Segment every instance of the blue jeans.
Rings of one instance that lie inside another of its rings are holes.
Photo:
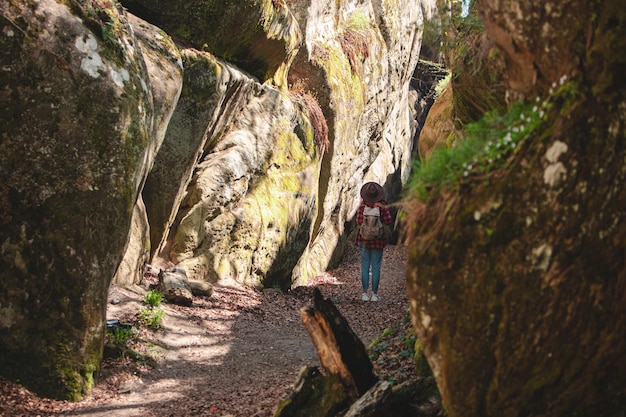
[[[369,249],[360,244],[359,249],[361,257],[361,273],[362,287],[364,291],[367,291],[369,287],[370,270],[371,270],[372,286],[372,290],[375,294],[378,290],[383,251],[382,249]]]

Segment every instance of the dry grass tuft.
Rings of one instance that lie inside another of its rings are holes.
[[[358,31],[348,28],[343,33],[338,39],[341,46],[349,61],[353,73],[357,73],[359,63],[366,59],[369,55],[368,45],[370,38],[366,32]]]
[[[317,100],[310,94],[301,89],[296,89],[291,91],[291,96],[293,100],[299,103],[308,110],[310,120],[312,124],[315,133],[314,138],[317,149],[321,157],[324,153],[328,151],[329,145],[329,132],[327,123],[323,112]]]

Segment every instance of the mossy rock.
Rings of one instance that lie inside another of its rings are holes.
[[[332,374],[327,376],[321,374],[318,368],[312,367],[304,367],[300,374],[293,393],[287,399],[281,400],[273,417],[331,417],[335,416],[349,405],[349,397],[339,375]]]

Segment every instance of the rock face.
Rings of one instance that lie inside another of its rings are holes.
[[[294,2],[289,6],[306,38],[286,75],[291,92],[267,84],[261,85],[252,78],[210,55],[191,50],[182,51],[185,70],[184,88],[143,193],[150,224],[153,263],[170,267],[177,265],[187,270],[190,279],[214,281],[233,280],[252,285],[279,285],[284,288],[300,283],[324,270],[341,254],[350,230],[349,224],[358,203],[358,191],[365,178],[384,183],[392,199],[408,176],[415,128],[409,106],[408,82],[417,62],[419,42],[390,36],[387,27],[415,29],[415,22],[421,22],[433,12],[426,2],[397,15],[393,8],[383,12],[370,5],[344,5],[339,10],[334,2]],[[321,123],[315,123],[315,114],[321,115]]]
[[[626,364],[626,262],[626,193],[622,190],[626,175],[625,121],[626,85],[622,75],[626,16],[621,2],[556,2],[486,1],[478,2],[488,36],[505,52],[511,93],[542,101],[559,88],[558,98],[541,129],[527,139],[505,168],[488,179],[464,186],[459,193],[444,198],[435,196],[430,206],[422,206],[409,268],[409,288],[413,321],[439,385],[449,416],[621,416],[625,408]]]
[[[191,2],[187,0],[172,0],[165,3],[158,0],[123,0],[123,4],[132,13],[158,26],[170,35],[197,49],[210,52],[225,59],[241,68],[261,81],[274,80],[275,84],[285,86],[285,76],[290,63],[301,44],[302,36],[298,23],[287,6],[282,2],[270,0],[240,0],[232,2],[225,2],[221,0],[205,0],[201,2]]]
[[[161,139],[158,134],[174,102],[160,103],[149,87],[152,81],[143,56],[136,47],[137,41],[123,14],[114,8],[108,10],[109,38],[105,43],[90,29],[98,17],[79,9],[71,10],[57,1],[43,0],[34,5],[27,2],[1,2],[0,59],[2,63],[0,169],[1,244],[0,277],[0,368],[4,375],[19,378],[27,385],[46,395],[76,398],[89,390],[102,353],[104,315],[108,285],[124,254],[134,206]],[[163,94],[174,98],[177,86],[164,80],[159,85]]]
[[[93,1],[14,0],[0,3],[1,116],[0,169],[0,373],[44,395],[76,399],[89,391],[102,354],[107,290],[113,276],[118,283],[138,282],[146,262],[185,269],[192,281],[235,280],[253,285],[279,285],[286,288],[323,271],[342,251],[358,201],[358,189],[368,179],[384,183],[392,200],[408,177],[414,128],[409,101],[409,81],[418,59],[422,22],[433,13],[434,1],[424,0],[382,6],[377,2],[292,1],[174,2],[169,9],[153,1],[122,1],[133,14],[108,2]]]

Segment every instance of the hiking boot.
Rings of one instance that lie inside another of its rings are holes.
[[[362,295],[361,299],[364,301],[369,301],[370,299],[370,298],[367,293],[364,292]]]
[[[371,301],[375,302],[380,301],[380,298],[376,295],[378,294],[373,294],[371,298]]]

